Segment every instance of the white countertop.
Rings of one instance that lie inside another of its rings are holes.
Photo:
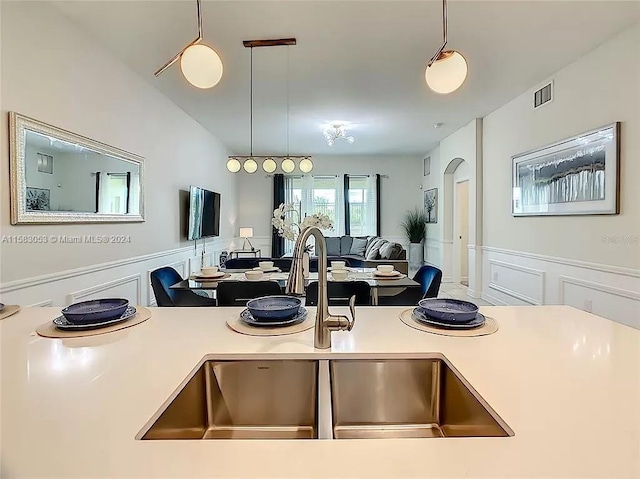
[[[267,338],[245,336],[232,332],[225,324],[226,316],[239,313],[239,308],[152,308],[153,318],[139,326],[106,335],[66,340],[45,339],[35,335],[35,327],[59,315],[59,308],[28,308],[0,322],[2,371],[1,414],[1,475],[5,477],[128,477],[321,478],[395,478],[470,477],[474,478],[559,477],[640,478],[640,331],[563,305],[538,307],[481,307],[482,312],[497,319],[501,328],[495,335],[473,338],[454,338],[423,333],[405,326],[397,317],[402,308],[359,307],[354,331],[333,333],[332,350],[320,351],[313,349],[313,329],[296,335]],[[133,438],[203,357],[211,353],[221,357],[331,357],[345,353],[370,357],[387,356],[407,357],[422,352],[442,352],[516,433],[512,438],[480,438],[365,440],[280,440],[138,441]],[[333,312],[347,313],[345,308],[331,308]]]

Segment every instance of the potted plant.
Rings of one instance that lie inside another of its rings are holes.
[[[423,243],[426,237],[426,229],[427,219],[424,213],[421,209],[417,208],[407,212],[405,219],[401,224],[402,227],[410,243],[408,252],[409,254],[409,263],[412,268],[416,269],[421,267],[424,261]]]

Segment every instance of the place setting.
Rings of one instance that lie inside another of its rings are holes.
[[[412,328],[431,333],[452,336],[464,336],[468,337],[494,334],[498,329],[498,325],[495,319],[485,316],[479,312],[478,306],[470,302],[456,299],[440,298],[422,299],[415,308],[404,310],[400,315],[401,321]]]
[[[373,278],[376,279],[388,280],[399,279],[406,277],[406,275],[396,270],[393,265],[378,265],[376,269],[371,273]]]
[[[36,331],[40,336],[52,338],[63,338],[89,336],[108,333],[133,326],[142,323],[151,317],[151,311],[144,307],[130,305],[128,300],[121,298],[105,298],[75,303],[66,307],[61,310],[61,315],[38,327]]]
[[[19,305],[6,305],[2,303],[0,303],[0,320],[7,318],[15,314],[16,313],[21,309]]]
[[[190,279],[200,282],[213,281],[217,281],[231,277],[230,274],[226,272],[220,270],[218,266],[209,266],[207,267],[202,267],[199,273],[193,275]]]
[[[265,296],[248,301],[245,309],[238,315],[228,319],[227,323],[230,328],[239,333],[256,336],[275,336],[292,334],[310,329],[314,326],[314,318],[309,316],[307,309],[303,306],[300,298],[289,296]]]

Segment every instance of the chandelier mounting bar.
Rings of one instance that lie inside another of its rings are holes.
[[[296,45],[296,38],[283,38],[285,39],[247,40],[243,41],[243,45],[248,48],[261,47],[268,47],[281,46]]]

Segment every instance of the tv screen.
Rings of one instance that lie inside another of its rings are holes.
[[[220,216],[220,194],[195,186],[190,186],[189,197],[189,214],[187,240],[194,240],[206,237],[219,236]]]

